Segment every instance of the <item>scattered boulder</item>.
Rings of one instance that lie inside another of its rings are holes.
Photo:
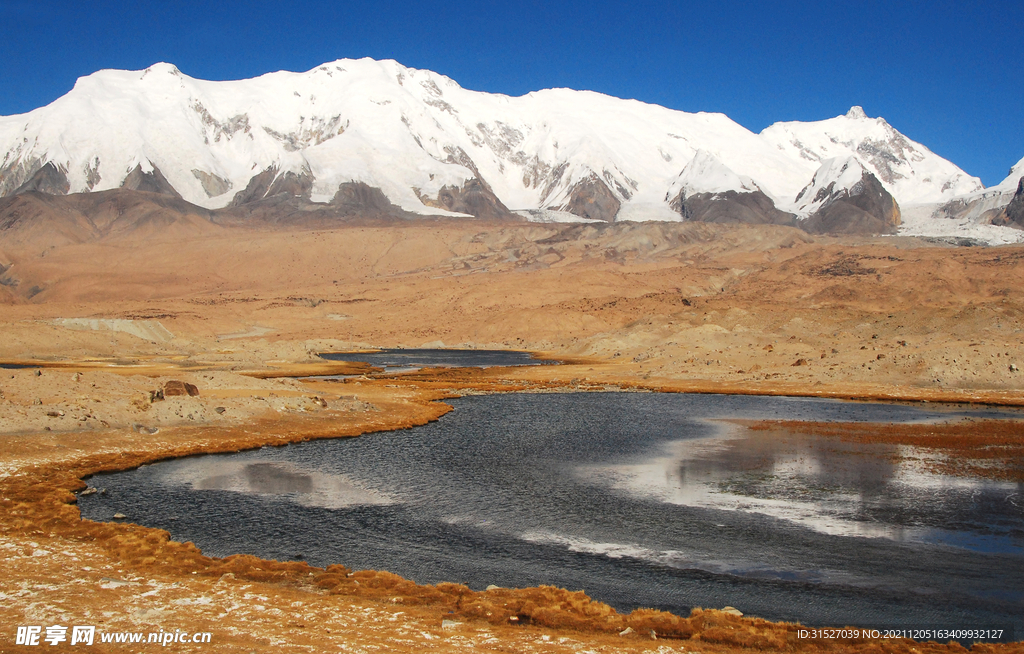
[[[167,381],[162,390],[163,398],[175,396],[199,396],[199,391],[196,385],[177,380]]]

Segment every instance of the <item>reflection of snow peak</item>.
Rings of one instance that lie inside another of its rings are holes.
[[[824,474],[827,469],[812,449],[799,449],[792,452],[776,452],[772,464],[763,470],[765,478],[770,478],[787,487],[783,497],[753,496],[743,485],[743,474],[716,463],[716,459],[741,438],[735,432],[717,438],[677,441],[666,444],[664,455],[639,464],[585,467],[580,469],[580,477],[638,496],[666,503],[710,509],[756,513],[791,522],[821,533],[843,536],[878,537],[901,541],[927,541],[932,539],[934,528],[910,527],[877,521],[865,517],[865,510],[872,499],[854,490],[830,489],[794,498],[796,490]],[[929,472],[926,465],[937,456],[917,450],[903,458],[886,484],[894,489],[943,490],[967,491],[1000,485],[992,482],[947,477]]]
[[[194,459],[187,459],[168,466],[162,476],[162,483],[176,485],[188,485],[197,490],[217,490],[252,494],[284,496],[303,506],[315,506],[329,509],[360,505],[381,505],[394,504],[395,500],[377,491],[365,488],[342,475],[306,471],[293,464],[237,461],[227,461],[220,457],[201,457]]]

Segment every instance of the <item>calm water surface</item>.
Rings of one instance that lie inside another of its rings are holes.
[[[434,367],[476,367],[549,365],[559,363],[555,361],[536,359],[531,352],[506,350],[410,349],[385,349],[376,352],[362,353],[321,353],[319,357],[330,360],[364,362],[376,367],[384,368],[387,373],[401,372]]]
[[[624,611],[643,605],[685,614],[693,607],[735,606],[745,613],[814,625],[934,626],[1015,625],[1018,639],[1024,631],[1024,493],[1021,485],[944,477],[923,470],[928,455],[892,445],[849,443],[804,435],[749,432],[722,418],[871,421],[918,421],[950,418],[956,411],[811,399],[641,393],[475,395],[450,401],[456,409],[435,423],[407,430],[165,462],[89,480],[108,492],[80,498],[83,517],[108,521],[119,510],[132,521],[169,530],[177,541],[192,540],[211,556],[250,552],[263,557],[388,570],[422,583],[461,581],[473,588],[549,584],[581,590]]]

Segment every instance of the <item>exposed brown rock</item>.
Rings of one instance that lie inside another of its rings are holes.
[[[267,194],[277,175],[277,170],[276,166],[271,166],[252,177],[244,189],[235,194],[229,206],[239,206],[245,204],[264,198]]]
[[[566,211],[585,218],[610,222],[614,220],[621,206],[621,202],[601,179],[592,172],[588,177],[576,183],[571,190],[567,202],[561,205],[548,207],[550,209]]]
[[[870,172],[865,171],[860,182],[850,190],[844,189],[835,192],[830,186],[828,190],[833,197],[816,212],[798,225],[810,233],[849,234],[895,234],[901,221],[900,209],[896,201]]]
[[[490,220],[518,220],[484,182],[476,178],[471,178],[465,182],[461,188],[450,186],[443,186],[435,199],[420,195],[420,199],[425,205],[454,212],[469,214],[475,217]]]
[[[297,174],[291,171],[287,171],[276,178],[267,192],[268,197],[280,194],[288,194],[294,196],[303,198],[308,200],[310,196],[314,180],[312,174],[307,171],[303,171]]]
[[[346,213],[364,212],[370,214],[378,214],[397,215],[403,212],[389,200],[379,188],[370,186],[362,182],[347,182],[341,184],[330,204]]]
[[[177,380],[172,380],[165,383],[163,390],[163,394],[164,398],[176,396],[199,396],[199,389],[193,384]]]
[[[192,173],[200,182],[204,190],[208,197],[216,197],[221,195],[230,190],[232,186],[230,181],[222,178],[214,174],[196,169],[192,169]]]
[[[171,196],[180,199],[180,195],[168,181],[157,167],[154,164],[151,172],[143,172],[141,164],[138,164],[126,177],[122,183],[121,188],[132,190],[143,191]]]
[[[992,219],[992,224],[996,225],[1011,226],[1024,228],[1024,177],[1020,178],[1017,189],[1011,201],[996,217]]]
[[[52,162],[48,162],[37,171],[23,184],[14,193],[19,194],[34,191],[51,195],[66,195],[71,188],[66,174],[66,170],[61,167],[55,166]]]
[[[700,193],[684,197],[682,191],[670,203],[670,207],[681,214],[685,220],[716,223],[770,224],[796,226],[796,220],[794,215],[776,208],[773,201],[762,192],[740,193],[731,190],[723,193]]]

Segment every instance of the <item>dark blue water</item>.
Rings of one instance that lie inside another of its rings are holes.
[[[364,362],[376,367],[384,368],[388,372],[429,367],[482,367],[540,365],[556,364],[557,361],[536,359],[531,352],[506,350],[410,349],[386,349],[375,352],[365,353],[321,353],[319,357],[330,360]]]
[[[196,542],[209,556],[237,553],[392,571],[421,583],[456,581],[480,590],[489,584],[512,587],[549,584],[583,591],[624,611],[643,605],[686,614],[690,608],[733,606],[748,614],[815,625],[1015,625],[1024,634],[1024,515],[1021,485],[948,478],[929,473],[897,446],[846,443],[804,435],[749,432],[719,418],[868,421],[909,421],[956,418],[956,411],[811,399],[641,393],[475,395],[451,401],[456,409],[435,423],[407,430],[166,462],[88,480],[108,492],[80,498],[83,517],[104,521],[121,511],[132,521],[169,530],[176,540]]]

